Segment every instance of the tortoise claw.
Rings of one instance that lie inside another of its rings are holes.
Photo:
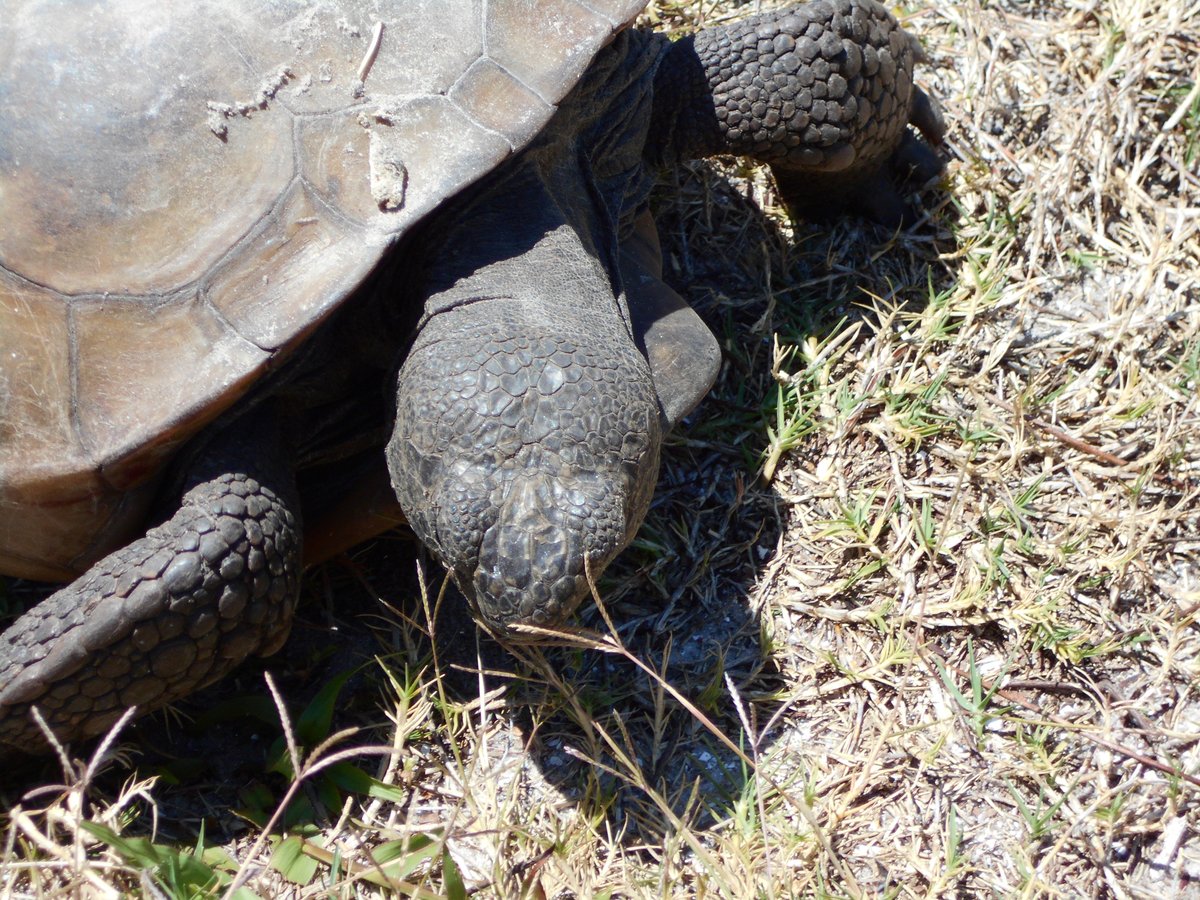
[[[894,229],[914,223],[921,217],[902,197],[906,190],[924,186],[941,175],[945,164],[930,144],[941,144],[946,128],[940,108],[924,91],[914,87],[914,100],[908,121],[924,135],[924,141],[911,131],[906,132],[892,155],[872,171],[851,167],[843,172],[822,172],[776,164],[771,167],[780,196],[792,217],[812,221],[823,221],[846,213],[859,215],[885,228]]]
[[[931,143],[935,145],[940,145],[944,138],[946,131],[945,119],[939,103],[919,87],[913,85],[914,96],[909,116],[909,122],[920,130],[923,136]]]
[[[792,218],[810,221],[825,221],[844,214],[858,215],[882,227],[892,230],[914,224],[921,217],[904,198],[905,187],[914,188],[925,184],[937,177],[943,169],[943,162],[929,146],[909,133],[891,158],[871,173],[853,172],[850,176],[821,175],[805,170],[792,170],[779,166],[772,166],[773,177],[782,200]]]

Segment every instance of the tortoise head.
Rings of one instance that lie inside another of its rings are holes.
[[[472,604],[479,618],[495,631],[512,639],[522,637],[516,625],[554,626],[570,615],[590,592],[588,575],[595,579],[631,538],[645,513],[629,502],[632,486],[620,473],[582,472],[555,476],[538,470],[507,473],[494,471],[477,482],[478,492],[485,495],[477,505],[467,501],[466,508],[478,510],[478,526],[473,528],[461,520],[463,493],[453,488],[437,510],[439,554]],[[488,494],[500,494],[498,503],[485,499]]]
[[[565,619],[590,592],[589,584],[633,537],[647,510],[657,475],[663,420],[646,360],[631,341],[616,345],[598,340],[544,309],[530,311],[515,301],[493,299],[446,311],[427,322],[401,368],[398,382],[396,423],[387,453],[393,488],[417,536],[442,560],[483,621],[500,634],[516,638],[515,625],[551,626]]]

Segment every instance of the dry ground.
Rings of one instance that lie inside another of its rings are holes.
[[[139,765],[21,800],[0,843],[0,896],[206,896],[237,887],[261,896],[480,896],[1200,897],[1200,178],[1200,2],[1137,0],[918,0],[898,11],[931,55],[919,81],[942,101],[949,124],[946,179],[923,194],[924,220],[894,237],[856,223],[790,227],[763,173],[721,162],[698,164],[672,178],[656,199],[671,278],[720,334],[728,359],[716,392],[674,437],[654,510],[635,546],[599,586],[623,650],[598,612],[586,614],[572,646],[513,661],[464,631],[427,642],[416,586],[377,575],[398,552],[395,540],[313,577],[307,649],[282,678],[324,684],[341,657],[311,647],[369,619],[371,660],[336,702],[284,690],[308,746],[345,724],[395,722],[342,739],[337,749],[382,742],[400,753],[355,758],[377,781],[317,762],[297,781],[232,763],[189,775],[134,743]],[[662,0],[646,16],[676,30],[744,15],[760,7],[726,0]],[[192,857],[202,819],[209,851]],[[269,743],[279,725],[246,732]]]

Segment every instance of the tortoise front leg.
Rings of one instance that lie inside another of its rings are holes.
[[[667,161],[727,153],[746,156],[771,164],[782,197],[794,213],[817,219],[847,211],[857,212],[892,227],[902,219],[903,206],[889,176],[893,173],[926,180],[941,170],[935,154],[906,131],[911,122],[932,142],[939,143],[946,129],[936,105],[912,81],[914,63],[925,58],[918,44],[876,0],[819,0],[805,5],[755,16],[727,26],[706,29],[669,47],[655,79],[654,118],[647,150],[652,159]]]
[[[35,704],[60,740],[69,741],[105,732],[131,705],[143,712],[162,707],[223,676],[252,653],[267,655],[280,647],[289,629],[299,582],[301,537],[294,475],[270,416],[251,422],[247,416],[217,435],[190,467],[179,509],[167,522],[150,530],[144,537],[98,561],[86,574],[24,614],[0,636],[0,742],[28,751],[45,743],[29,713]]]

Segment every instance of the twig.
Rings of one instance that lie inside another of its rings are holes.
[[[1021,418],[1025,422],[1038,428],[1072,448],[1123,469],[1134,467],[1140,464],[1137,460],[1127,460],[1099,448],[1042,419],[1035,418],[1017,409],[1015,406],[994,396],[989,399],[1000,407]],[[1157,470],[1150,473],[1153,479],[1181,491],[1186,487],[1178,480]]]
[[[380,49],[384,26],[382,21],[376,21],[367,50],[356,72],[358,82],[364,83],[369,74]]]

